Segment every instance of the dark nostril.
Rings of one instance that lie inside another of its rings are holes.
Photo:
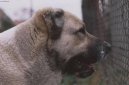
[[[103,45],[104,43],[104,46],[111,48],[111,44],[107,43],[109,42],[104,41]]]
[[[105,48],[110,49],[111,48],[111,44],[109,44],[109,43],[105,41],[98,40],[96,41],[97,43],[98,48],[99,47],[103,46]]]
[[[107,52],[108,53],[111,49],[111,44],[110,44],[107,42],[105,40],[103,44]]]

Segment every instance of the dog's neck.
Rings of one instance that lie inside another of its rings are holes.
[[[37,85],[39,82],[29,78],[31,78],[31,76],[35,78],[40,78],[36,80],[41,80],[41,78],[45,78],[42,80],[43,83],[48,81],[49,84],[49,79],[50,80],[54,83],[52,84],[49,85],[55,85],[60,82],[62,78],[61,77],[61,73],[59,72],[53,72],[48,64],[47,60],[46,45],[47,35],[41,34],[41,32],[39,32],[37,28],[30,23],[27,23],[27,26],[24,22],[23,24],[17,26],[7,31],[0,36],[3,40],[1,41],[5,43],[1,44],[5,47],[10,48],[12,53],[9,55],[13,56],[13,54],[16,54],[17,59],[20,61],[21,61],[20,64],[21,66],[22,64],[23,70],[26,70],[27,75],[29,81],[35,83],[36,81]],[[28,75],[28,73],[30,73],[33,75]],[[54,79],[53,81],[50,79],[52,78]],[[45,79],[47,80],[44,81],[44,79]],[[55,81],[56,84],[54,84]],[[9,34],[11,35],[8,35]],[[1,37],[2,36],[4,37]],[[54,77],[56,78],[53,78]]]

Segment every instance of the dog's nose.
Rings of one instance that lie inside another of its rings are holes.
[[[109,42],[104,41],[103,44],[104,48],[105,46],[106,52],[106,53],[110,53],[109,52],[111,49],[111,44],[107,43]]]
[[[109,43],[105,41],[103,43],[102,41],[100,42],[99,43],[97,47],[99,58],[98,57],[99,60],[105,58],[105,57],[111,50],[111,44],[109,44]]]

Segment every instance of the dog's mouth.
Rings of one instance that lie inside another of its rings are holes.
[[[82,54],[79,54],[75,56],[68,61],[64,67],[63,73],[64,72],[66,74],[70,75],[74,75],[80,78],[85,78],[89,76],[93,73],[94,73],[95,69],[94,69],[93,65],[97,60],[96,61],[95,57],[90,57],[90,55],[84,53],[80,53]]]
[[[76,75],[76,76],[81,78],[85,78],[93,74],[95,70],[93,66],[93,64],[97,62],[99,60],[100,60],[107,55],[107,54],[110,50],[110,48],[111,46],[106,43],[105,43],[101,45],[98,45],[100,44],[90,47],[88,51],[86,52],[81,53],[76,55],[72,57],[67,61],[66,61],[64,66],[63,69],[63,73],[65,74],[72,75]],[[107,44],[106,45],[106,46],[103,45]]]

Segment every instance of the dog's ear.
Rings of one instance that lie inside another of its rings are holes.
[[[51,39],[53,39],[54,40],[59,38],[62,31],[62,30],[64,23],[63,14],[64,16],[64,11],[60,9],[56,9],[58,10],[50,11],[44,15],[44,19],[46,24],[48,28]]]

